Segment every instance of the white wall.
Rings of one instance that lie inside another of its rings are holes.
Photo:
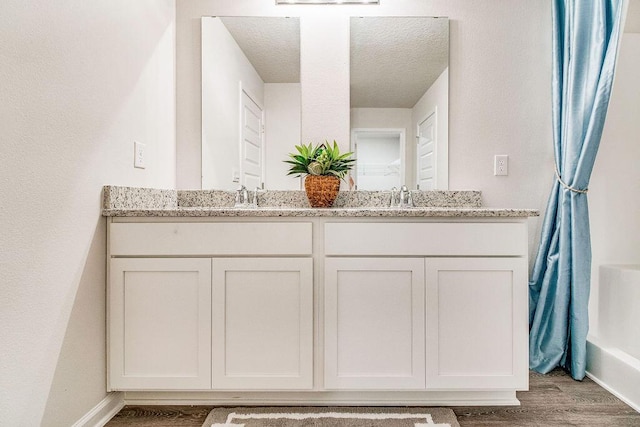
[[[240,123],[241,87],[264,109],[264,83],[239,46],[219,18],[207,17],[202,19],[203,50],[202,55],[202,71],[204,75],[202,93],[202,159],[202,188],[234,190],[239,186],[232,179],[232,169],[240,171]]]
[[[107,184],[164,187],[175,187],[175,0],[72,0],[64,1],[5,0],[0,3],[0,81],[0,126],[2,130],[0,180],[0,343],[0,423],[9,426],[70,426],[105,397],[105,221],[100,215],[102,185]],[[133,140],[146,143],[147,169],[133,169]]]
[[[200,188],[200,65],[199,18],[204,15],[233,16],[301,16],[302,140],[338,139],[344,145],[349,139],[349,16],[446,16],[450,17],[449,114],[449,186],[451,190],[474,189],[483,191],[484,204],[496,207],[523,207],[544,209],[554,176],[551,122],[551,6],[547,0],[511,0],[508,7],[500,0],[473,2],[462,0],[402,0],[386,1],[376,6],[291,6],[256,0],[233,2],[218,0],[192,0],[177,3],[177,121],[178,145],[177,184],[179,188]],[[493,176],[493,157],[497,154],[509,154],[511,174],[505,178]],[[531,252],[538,238],[540,219],[531,219]]]
[[[407,139],[413,138],[411,118],[412,110],[404,108],[353,108],[350,113],[351,123],[351,128],[401,128],[406,130],[407,134]]]
[[[294,146],[304,142],[300,140],[301,108],[301,89],[299,83],[266,83],[264,87],[265,109],[265,167],[266,171],[265,184],[265,189],[292,190],[300,190],[300,179],[293,176],[287,176],[288,164],[282,161],[288,159],[288,154],[295,151]]]
[[[421,98],[414,106],[412,110],[412,127],[415,135],[420,124],[433,113],[436,113],[436,120],[435,124],[437,141],[436,148],[436,185],[435,189],[448,189],[448,167],[449,161],[448,157],[449,105],[449,71],[447,67],[438,78]],[[414,137],[410,149],[408,146],[408,159],[416,159],[417,153],[416,141]],[[416,167],[410,167],[412,182],[417,182],[416,171]]]
[[[350,43],[349,38],[350,19],[348,14],[337,16],[334,10],[325,6],[314,13],[309,13],[301,18],[301,82],[302,104],[302,125],[301,132],[302,140],[316,143],[336,140],[342,151],[348,151],[350,130],[350,82],[349,71]]]
[[[640,32],[626,32],[622,36],[613,89],[599,150],[589,186],[589,201],[592,242],[592,288],[590,302],[590,333],[598,336],[599,267],[604,264],[629,264],[640,265],[640,166],[640,94],[640,83],[637,77],[640,73]],[[636,12],[640,17],[640,7],[633,10],[630,6],[629,13]],[[640,300],[636,304],[640,308]]]

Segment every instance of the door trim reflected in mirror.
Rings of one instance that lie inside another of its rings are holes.
[[[405,174],[406,162],[404,161],[406,153],[406,128],[352,128],[351,133],[351,148],[357,161],[352,173],[356,190],[389,190],[394,187],[399,188],[404,185],[403,178]]]

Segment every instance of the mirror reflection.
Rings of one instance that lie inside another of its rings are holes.
[[[417,17],[353,17],[350,22],[351,150],[356,152],[357,163],[353,175],[358,189],[386,189],[403,185],[424,190],[448,188],[448,67],[449,23],[447,18]],[[300,180],[287,175],[287,165],[282,161],[293,146],[301,141],[300,19],[281,17],[202,17],[202,188],[235,190],[241,183],[250,189],[263,186],[269,189],[291,190],[300,188]]]
[[[269,189],[299,189],[299,180],[286,176],[287,166],[282,161],[284,153],[300,141],[300,24],[298,18],[271,17],[202,17],[202,188],[234,190],[241,184],[252,190],[266,185]]]
[[[447,18],[421,17],[352,17],[350,25],[351,147],[358,160],[355,171],[356,188],[363,190],[383,190],[404,185],[423,190],[448,189],[448,85],[449,23]]]
[[[395,129],[387,128],[353,128],[352,133],[352,148],[357,151],[357,163],[354,169],[356,188],[360,190],[384,190],[401,187],[404,183],[405,171],[405,164],[402,160],[405,153],[405,139],[406,129],[402,128]]]

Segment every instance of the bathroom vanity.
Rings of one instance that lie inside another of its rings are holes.
[[[396,210],[384,206],[385,192],[351,192],[333,209],[304,208],[304,192],[283,192],[275,204],[265,192],[260,201],[268,207],[233,209],[232,193],[209,191],[177,191],[105,187],[104,215],[108,217],[108,390],[124,390],[127,403],[250,404],[489,405],[519,404],[514,391],[528,389],[527,217],[539,215],[535,210],[482,209],[478,192],[438,192],[414,195],[418,203],[435,194],[441,205]]]

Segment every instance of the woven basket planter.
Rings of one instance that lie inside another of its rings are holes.
[[[327,208],[332,206],[338,194],[340,185],[340,180],[338,177],[331,175],[307,175],[305,179],[305,191],[311,207]]]

